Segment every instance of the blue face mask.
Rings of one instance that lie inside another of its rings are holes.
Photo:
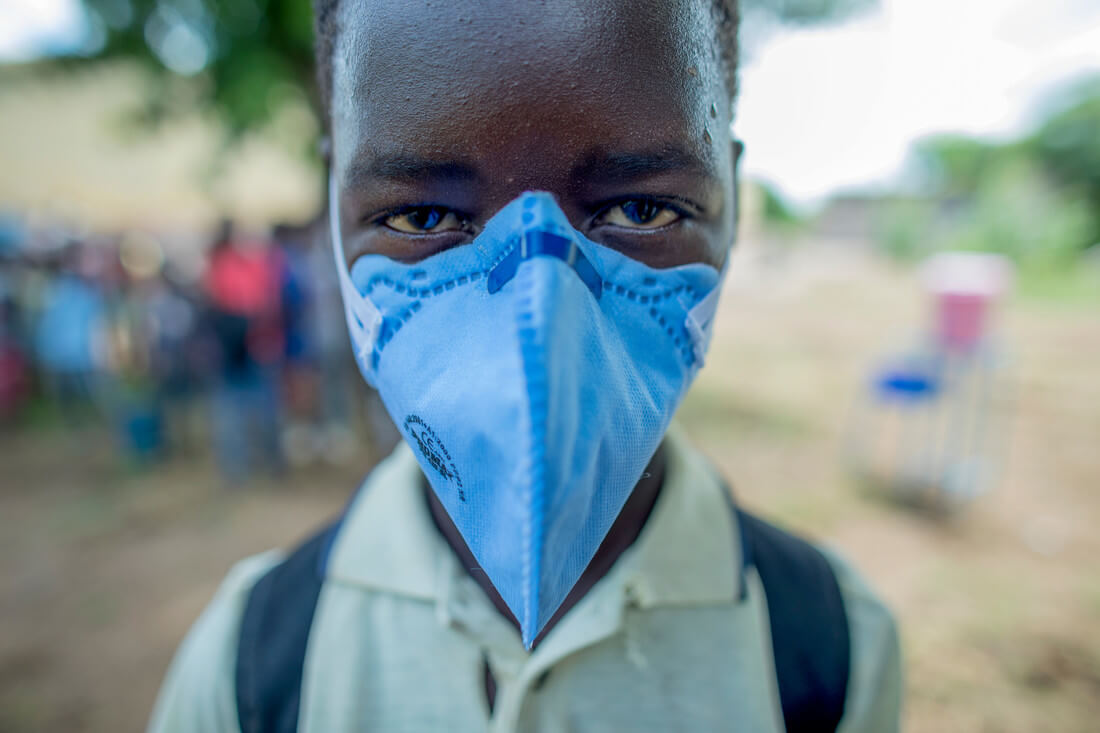
[[[703,362],[720,285],[720,272],[705,263],[656,270],[589,240],[572,227],[549,193],[526,193],[500,210],[471,243],[441,252],[415,264],[402,264],[380,255],[359,256],[349,273],[345,263],[333,187],[331,224],[346,314],[358,365],[367,381],[377,388],[389,412],[416,455],[429,482],[488,577],[520,623],[524,643],[528,648],[583,573],[658,447],[675,410]]]

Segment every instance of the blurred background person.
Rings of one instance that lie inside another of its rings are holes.
[[[226,482],[234,486],[247,479],[251,471],[260,470],[279,476],[283,469],[283,456],[280,443],[281,389],[278,370],[286,349],[285,314],[282,300],[284,279],[283,260],[267,241],[257,238],[238,237],[230,221],[223,221],[211,247],[202,280],[206,299],[206,330],[213,342],[212,433],[219,467]]]
[[[30,360],[28,356],[28,338],[24,324],[24,316],[15,283],[14,267],[5,259],[0,261],[0,427],[15,420],[28,399],[31,386]]]
[[[283,316],[285,344],[282,374],[282,384],[286,413],[281,436],[285,454],[292,464],[303,465],[310,463],[321,448],[313,426],[318,407],[319,380],[317,342],[310,328],[312,324],[310,314],[314,308],[314,290],[309,263],[307,229],[282,223],[273,228],[272,238],[278,252],[280,265],[280,299]]]
[[[82,245],[72,241],[49,270],[53,276],[44,293],[35,331],[36,353],[47,393],[64,414],[66,421],[74,423],[87,418],[98,396],[99,382],[106,345],[106,307],[102,294],[92,279]]]
[[[150,371],[156,386],[158,406],[163,415],[169,451],[179,455],[194,456],[196,451],[193,434],[191,405],[197,397],[195,342],[197,325],[196,306],[168,268],[163,268],[146,283],[144,291],[144,308]]]

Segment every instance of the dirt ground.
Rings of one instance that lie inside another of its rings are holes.
[[[734,485],[741,502],[842,550],[868,577],[899,616],[906,656],[905,730],[912,733],[1095,732],[1100,713],[1100,539],[1093,528],[1100,524],[1100,378],[1100,309],[1017,301],[1001,318],[1005,378],[993,411],[1005,429],[1003,480],[964,514],[947,520],[898,507],[856,482],[845,470],[841,449],[868,370],[878,356],[915,334],[924,310],[914,278],[853,254],[823,250],[784,261],[755,261],[748,254],[726,294],[710,362],[681,412],[682,423]],[[339,509],[371,462],[368,454],[347,468],[306,471],[234,493],[222,489],[206,459],[178,460],[150,472],[120,466],[104,431],[93,428],[67,433],[42,429],[0,435],[0,731],[125,731],[142,729],[172,651],[233,562],[249,553],[292,542]]]

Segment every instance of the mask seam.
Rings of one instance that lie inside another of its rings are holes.
[[[628,287],[604,279],[604,292],[621,296],[640,305],[650,305],[647,312],[651,318],[672,340],[688,367],[694,366],[697,361],[692,346],[691,335],[686,326],[686,321],[678,325],[687,336],[686,340],[677,332],[676,324],[669,323],[667,318],[657,309],[656,304],[685,294],[692,304],[684,309],[687,313],[702,299],[692,287],[683,284],[647,296]],[[683,301],[679,301],[679,306],[684,307]]]
[[[374,345],[372,357],[372,366],[377,369],[377,361],[385,347],[390,341],[421,307],[420,301],[460,287],[475,283],[489,276],[490,272],[519,245],[514,241],[500,253],[493,263],[484,269],[471,271],[444,281],[438,282],[427,288],[416,288],[397,281],[386,275],[374,275],[368,281],[364,293],[360,296],[368,299],[379,285],[387,287],[401,295],[417,298],[394,316],[382,316],[381,331]]]
[[[390,341],[421,307],[421,300],[425,300],[460,287],[476,283],[487,277],[494,267],[514,249],[513,244],[504,251],[494,264],[482,270],[476,270],[421,288],[404,284],[384,275],[373,275],[368,282],[362,297],[370,297],[377,287],[386,287],[398,294],[419,298],[403,308],[396,314],[383,317],[382,331],[377,340],[374,351],[376,359]],[[696,360],[690,341],[691,337],[684,324],[679,324],[688,338],[677,333],[677,328],[657,309],[656,305],[684,294],[692,304],[685,309],[689,310],[702,300],[694,288],[683,284],[647,295],[627,286],[603,278],[603,292],[622,297],[639,305],[649,305],[647,312],[651,319],[664,330],[689,367],[695,366]]]
[[[541,525],[533,526],[533,516],[543,516],[545,457],[542,452],[547,420],[546,375],[533,366],[542,362],[539,352],[540,348],[535,333],[534,315],[532,305],[533,296],[528,292],[517,305],[516,324],[524,377],[527,390],[530,420],[528,439],[530,443],[524,489],[527,493],[524,503],[531,512],[523,528],[524,562],[522,582],[524,608],[521,623],[524,644],[529,650],[539,631],[538,605],[539,587],[532,587],[532,580],[540,576],[542,541]]]
[[[387,276],[376,275],[369,280],[363,296],[369,298],[379,286],[387,287],[401,295],[418,298],[402,308],[395,314],[383,316],[381,332],[374,346],[374,357],[375,361],[389,342],[422,306],[421,301],[452,290],[479,282],[488,275],[488,270],[476,270],[423,288],[408,286]]]

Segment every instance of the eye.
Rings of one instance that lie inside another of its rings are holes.
[[[466,224],[455,211],[441,206],[417,206],[407,208],[385,217],[381,222],[387,227],[401,233],[417,235],[432,234],[462,230]]]
[[[652,199],[633,199],[621,202],[605,210],[598,220],[599,224],[607,224],[624,228],[644,230],[661,228],[679,221],[683,216],[679,210],[671,206]]]

